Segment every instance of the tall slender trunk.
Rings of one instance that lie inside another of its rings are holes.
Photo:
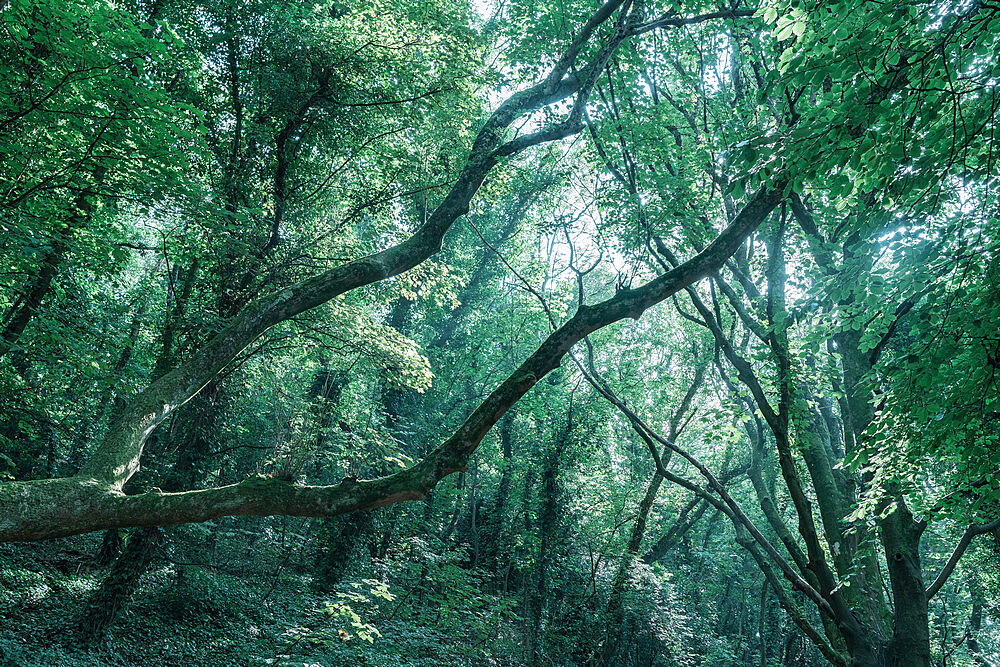
[[[983,603],[981,593],[982,592],[970,585],[970,593],[973,599],[969,620],[968,651],[976,667],[992,667],[983,654],[979,642],[979,635],[982,625],[982,619]]]
[[[570,414],[565,430],[560,435],[547,454],[541,475],[542,491],[538,525],[539,543],[538,556],[534,573],[535,586],[533,591],[527,591],[528,651],[525,662],[531,667],[536,667],[544,663],[541,636],[541,629],[548,593],[550,588],[549,573],[553,551],[558,538],[559,514],[560,507],[558,479],[562,454],[567,443],[572,426],[572,414]]]
[[[494,515],[498,521],[502,522],[502,518],[507,506],[510,493],[511,476],[510,469],[513,458],[513,426],[515,419],[516,411],[512,409],[503,419],[499,430],[502,458],[502,468],[500,472],[500,479],[498,484],[496,501],[494,509]]]
[[[69,237],[78,229],[85,226],[89,220],[93,205],[91,201],[92,190],[87,186],[78,192],[71,205],[67,224],[52,226],[57,230],[51,244],[46,250],[35,276],[24,286],[20,297],[4,318],[3,328],[0,332],[0,358],[4,357],[12,350],[29,323],[36,315],[49,291],[67,251]],[[107,174],[107,167],[96,166],[90,175],[93,188],[99,188]]]
[[[760,599],[758,615],[758,629],[757,627],[758,641],[759,663],[760,667],[768,667],[767,634],[767,630],[768,624],[766,619],[768,610],[768,583],[766,579],[761,583]]]
[[[510,411],[501,421],[498,430],[501,454],[501,461],[496,496],[492,504],[481,503],[477,509],[479,516],[482,566],[494,574],[494,585],[502,585],[504,563],[509,559],[508,542],[509,528],[505,519],[511,491],[513,448],[513,435],[514,411]]]
[[[623,603],[629,572],[638,555],[645,532],[650,511],[655,501],[664,478],[657,472],[653,476],[640,503],[635,521],[633,524],[629,539],[613,579],[606,610],[607,620],[607,630],[600,665],[611,665],[618,648],[618,638],[623,619]]]
[[[9,314],[3,329],[0,333],[0,358],[6,356],[17,342],[31,320],[38,312],[44,298],[48,293],[58,268],[62,261],[66,248],[63,239],[57,239],[47,250],[42,259],[38,273],[32,278],[24,288],[21,298]]]
[[[315,560],[317,571],[316,585],[320,590],[329,591],[340,583],[358,543],[371,530],[372,512],[359,512],[332,519],[323,520],[319,529],[319,547]],[[338,420],[340,398],[348,382],[346,373],[323,368],[319,371],[310,387],[307,398],[312,405],[312,417],[317,434],[315,444],[316,458],[322,458],[327,449],[330,431]],[[350,428],[345,422],[339,421],[342,429]]]

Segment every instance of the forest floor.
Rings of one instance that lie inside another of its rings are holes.
[[[95,563],[102,539],[99,533],[46,542],[0,545],[0,667],[263,667],[427,667],[519,664],[520,647],[515,638],[518,620],[507,601],[480,591],[476,575],[453,564],[460,553],[388,566],[370,561],[345,571],[344,578],[328,592],[318,589],[312,558],[290,546],[286,551],[247,548],[246,543],[222,542],[215,568],[180,562],[198,553],[196,528],[173,529],[187,538],[160,555],[118,617],[100,640],[86,639],[83,630],[89,601],[109,571]]]
[[[320,611],[328,598],[315,591],[308,578],[280,572],[272,581],[250,579],[251,584],[235,575],[193,567],[158,566],[144,577],[141,589],[103,639],[89,642],[82,637],[81,627],[87,600],[103,579],[105,569],[94,566],[92,555],[98,543],[92,537],[62,542],[57,550],[51,545],[0,546],[0,667],[46,666],[51,667],[94,665],[104,667],[149,666],[296,665],[309,664],[310,641],[295,641],[306,625],[315,632],[331,620]],[[321,665],[338,664],[325,655]]]

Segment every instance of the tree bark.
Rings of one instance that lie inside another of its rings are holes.
[[[346,292],[406,272],[440,251],[445,234],[456,220],[467,213],[472,200],[490,170],[501,161],[536,145],[563,138],[579,132],[583,105],[612,52],[629,36],[627,15],[620,16],[615,34],[577,74],[564,75],[595,28],[607,20],[623,0],[609,0],[584,28],[567,53],[574,52],[568,63],[565,56],[542,82],[512,95],[491,115],[477,135],[470,156],[450,192],[419,229],[404,242],[372,255],[343,264],[288,288],[252,301],[217,335],[180,366],[160,378],[135,397],[80,473],[80,477],[116,491],[138,470],[144,442],[152,430],[175,409],[193,397],[237,355],[270,327],[325,303]],[[577,98],[566,121],[504,143],[503,133],[517,118],[576,94]]]
[[[562,454],[568,442],[573,428],[572,415],[572,407],[570,407],[566,425],[547,453],[541,475],[542,486],[538,525],[539,547],[534,575],[535,585],[527,591],[527,603],[526,615],[528,623],[528,641],[526,661],[530,667],[535,667],[543,663],[543,651],[541,633],[541,625],[548,597],[549,585],[549,568],[559,531],[560,488],[558,478]]]

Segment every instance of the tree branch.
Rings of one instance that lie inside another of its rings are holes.
[[[481,403],[454,434],[411,468],[372,481],[347,480],[336,486],[300,487],[272,481],[252,481],[226,487],[175,494],[148,494],[126,497],[114,481],[84,474],[71,478],[9,483],[0,487],[0,541],[21,541],[65,536],[110,527],[196,522],[230,514],[328,516],[419,498],[449,474],[465,470],[467,462],[491,427],[531,388],[558,365],[573,345],[589,334],[624,318],[639,318],[644,311],[718,269],[779,203],[785,182],[781,180],[757,194],[726,229],[704,251],[635,290],[621,290],[612,297],[593,306],[581,305],[573,317],[552,333],[531,356]],[[218,346],[241,334],[245,316],[241,316],[212,343]],[[190,382],[186,365],[164,377],[170,383]],[[144,419],[130,428],[143,429],[142,438],[155,426],[152,416],[138,415]],[[293,298],[288,289],[277,296],[279,305]],[[112,462],[122,461],[122,452],[112,452]],[[147,391],[147,402],[159,399]],[[120,478],[128,471],[116,471]]]
[[[82,478],[94,480],[118,490],[139,469],[144,443],[155,427],[177,408],[192,398],[238,354],[270,327],[329,301],[346,292],[408,271],[441,250],[445,235],[457,219],[466,214],[487,173],[504,157],[510,157],[532,146],[564,137],[580,129],[573,112],[566,121],[505,144],[502,133],[518,118],[576,94],[574,113],[585,104],[591,82],[571,75],[554,80],[552,74],[562,65],[557,65],[542,81],[527,89],[513,94],[497,108],[479,131],[463,170],[442,202],[412,236],[393,247],[339,266],[280,291],[253,301],[231,321],[229,325],[183,364],[152,383],[131,402],[78,475]],[[589,64],[579,68],[591,78],[603,68],[610,54],[627,36],[620,27]],[[611,17],[601,9],[591,19],[585,32],[588,38],[595,27]],[[579,46],[571,46],[560,62],[575,63]]]
[[[928,600],[939,592],[955,569],[959,561],[964,554],[974,537],[1000,528],[1000,518],[987,524],[971,525],[967,528],[940,572],[934,580],[927,588],[925,592]]]

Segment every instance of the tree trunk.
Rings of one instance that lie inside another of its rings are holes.
[[[117,559],[100,587],[87,604],[87,611],[82,620],[82,628],[86,637],[95,639],[101,637],[126,604],[131,594],[137,587],[142,576],[146,573],[163,538],[163,529],[156,527],[147,527],[133,532],[122,555]]]
[[[922,578],[919,550],[924,524],[915,520],[901,497],[891,500],[895,506],[887,517],[879,522],[882,543],[893,600],[893,636],[889,653],[894,667],[930,667],[930,657],[928,602]],[[838,334],[836,341],[843,360],[846,396],[849,413],[847,421],[853,430],[855,442],[859,445],[863,442],[864,431],[875,417],[870,397],[865,388],[865,377],[872,369],[872,360],[860,351],[860,333],[851,330]]]
[[[575,314],[556,330],[474,410],[453,434],[412,467],[375,480],[346,480],[339,485],[303,486],[257,478],[228,486],[173,494],[154,493],[123,497],[121,487],[138,469],[147,437],[155,427],[202,389],[244,348],[272,326],[326,302],[344,292],[400,272],[422,260],[421,246],[441,223],[378,255],[346,264],[250,304],[199,351],[137,395],[80,472],[74,477],[31,482],[11,482],[0,489],[0,540],[19,541],[58,537],[118,526],[165,525],[209,520],[220,516],[251,515],[329,516],[422,498],[443,477],[464,469],[485,435],[520,398],[557,367],[573,345],[591,333],[626,318],[639,318],[643,312],[719,268],[780,201],[783,180],[757,193],[729,227],[699,254],[636,289],[620,290],[601,303],[580,306]],[[448,201],[437,210],[448,209]]]
[[[0,335],[0,359],[9,353],[31,320],[37,313],[44,298],[48,293],[65,251],[65,244],[61,239],[57,239],[47,250],[42,260],[40,269],[37,274],[24,289],[22,298],[16,308],[10,314]]]
[[[139,528],[131,533],[125,550],[113,565],[110,572],[90,601],[87,616],[83,621],[85,631],[92,636],[100,636],[114,621],[137,589],[143,575],[150,569],[157,549],[165,543],[168,538],[162,529],[154,527]],[[188,432],[178,448],[177,459],[162,481],[164,491],[177,491],[191,488],[204,477],[204,471],[200,467],[210,449],[206,436],[213,428],[217,412],[220,389],[218,383],[213,383],[190,407],[191,419],[186,427]]]
[[[982,625],[982,614],[983,606],[979,591],[972,591],[970,585],[970,590],[973,600],[969,620],[968,651],[976,667],[992,667],[985,657],[982,653],[979,643],[979,635]]]
[[[562,453],[568,441],[572,426],[572,413],[569,414],[565,428],[547,454],[541,476],[542,494],[539,512],[538,533],[540,538],[537,563],[534,575],[535,589],[527,591],[528,651],[526,663],[531,667],[536,667],[544,663],[541,636],[541,629],[549,588],[549,571],[550,563],[558,538],[560,504],[558,479]]]
[[[335,519],[325,521],[321,533],[324,546],[318,554],[315,562],[318,571],[317,586],[321,591],[331,591],[341,582],[351,558],[362,539],[372,529],[372,512],[357,512]]]
[[[633,524],[629,539],[613,579],[606,610],[607,628],[600,665],[611,665],[618,648],[620,632],[623,618],[623,604],[626,586],[631,567],[638,555],[646,529],[649,513],[655,501],[664,478],[657,472],[653,476],[640,503],[636,519]]]
[[[931,654],[929,640],[928,602],[921,574],[919,547],[923,525],[915,521],[900,499],[891,515],[880,522],[882,543],[885,554],[894,603],[894,618],[892,648],[892,666],[897,667],[930,667]]]
[[[95,557],[95,561],[99,566],[104,567],[112,564],[120,555],[125,542],[123,538],[122,530],[118,529],[105,530],[101,545]]]
[[[0,332],[0,359],[7,355],[17,342],[29,323],[36,315],[50,289],[59,267],[65,256],[69,239],[75,230],[85,226],[89,220],[93,205],[89,197],[94,193],[86,186],[78,192],[71,205],[67,221],[63,225],[54,224],[55,236],[51,245],[46,249],[37,273],[22,290],[21,298],[6,316],[2,332]],[[99,188],[107,174],[107,167],[97,166],[89,176],[93,189]]]

